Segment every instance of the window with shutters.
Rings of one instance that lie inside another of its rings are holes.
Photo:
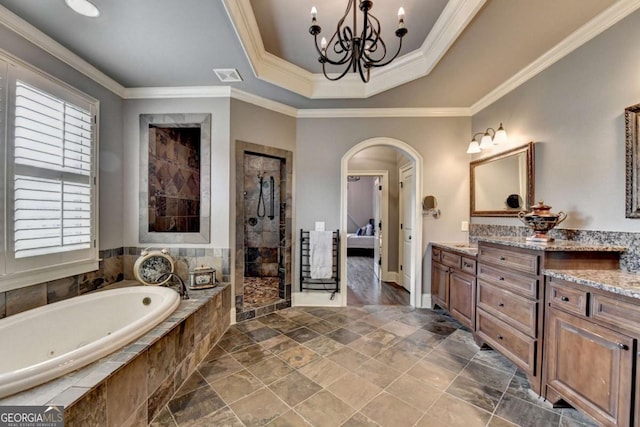
[[[97,101],[29,67],[9,62],[4,65],[4,86],[0,86],[0,110],[6,109],[6,125],[0,124],[4,140],[4,183],[0,182],[5,204],[0,212],[5,226],[1,237],[3,250],[0,268],[0,291],[56,279],[97,269],[97,213],[96,164]]]

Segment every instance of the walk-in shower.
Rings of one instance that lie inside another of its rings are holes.
[[[290,206],[290,167],[287,163],[287,157],[291,157],[289,152],[251,144],[238,142],[236,169],[238,195],[237,199],[236,244],[237,248],[236,269],[236,305],[237,319],[241,320],[289,306],[291,297],[290,274],[291,235]]]

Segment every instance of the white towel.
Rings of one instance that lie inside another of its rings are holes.
[[[309,256],[310,266],[310,274],[312,279],[330,279],[332,275],[333,260],[332,259],[332,249],[333,231],[310,231],[310,252]]]

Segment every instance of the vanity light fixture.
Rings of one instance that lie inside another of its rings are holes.
[[[100,15],[100,11],[98,9],[94,4],[87,0],[65,0],[66,5],[77,13],[87,17],[97,17]]]
[[[494,145],[504,144],[507,140],[507,134],[501,122],[498,129],[488,128],[483,132],[479,132],[474,134],[466,152],[468,154],[473,154],[480,153],[484,149],[486,149]],[[480,135],[483,135],[479,143],[476,137]]]

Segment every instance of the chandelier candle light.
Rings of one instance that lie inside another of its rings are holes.
[[[363,26],[362,31],[358,32],[355,0],[349,0],[345,13],[338,23],[336,31],[328,41],[324,36],[318,44],[318,36],[321,32],[321,28],[317,23],[317,10],[315,6],[311,9],[312,22],[309,30],[310,34],[314,36],[316,49],[320,56],[319,61],[322,65],[323,74],[328,79],[334,81],[338,80],[345,76],[349,71],[358,72],[363,82],[367,83],[370,78],[370,70],[374,67],[382,67],[392,62],[399,55],[402,45],[402,39],[408,32],[404,25],[405,12],[401,6],[398,12],[398,27],[395,32],[400,41],[397,51],[391,58],[387,60],[387,48],[380,35],[381,27],[379,20],[368,12],[373,8],[373,1],[360,0],[358,8],[363,14]],[[338,66],[347,65],[343,72],[332,78],[326,72],[326,63]],[[344,24],[351,12],[353,21],[352,26]],[[331,59],[327,52],[328,46],[331,52]]]

